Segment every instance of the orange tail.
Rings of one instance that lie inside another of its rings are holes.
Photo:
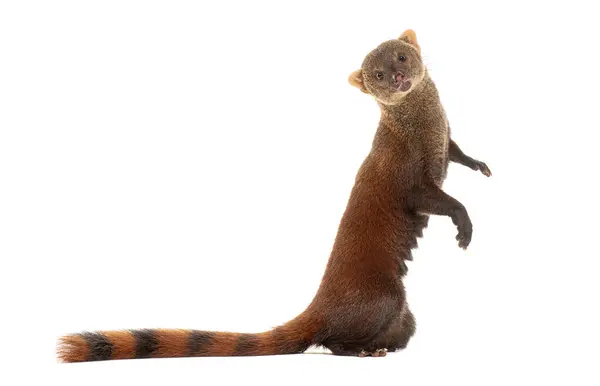
[[[316,331],[312,322],[303,323],[303,318],[299,317],[284,325],[267,332],[254,334],[175,329],[154,329],[86,332],[64,336],[59,339],[57,352],[59,360],[63,362],[76,362],[144,358],[162,358],[208,356],[252,356],[303,353],[312,343],[313,337]]]

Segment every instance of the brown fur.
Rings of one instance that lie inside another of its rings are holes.
[[[135,358],[136,345],[136,341],[134,336],[130,332],[126,331],[105,331],[104,334],[110,341],[113,347],[111,359],[131,359]]]
[[[306,311],[286,324],[264,333],[252,334],[187,330],[142,330],[75,334],[61,338],[58,356],[65,362],[114,359],[160,357],[261,355],[301,353],[312,345],[323,345],[337,355],[370,356],[384,356],[386,352],[404,348],[417,328],[407,303],[402,278],[407,272],[406,260],[411,260],[411,249],[415,247],[430,214],[449,216],[457,226],[459,246],[466,248],[471,241],[472,225],[464,206],[441,190],[449,160],[461,163],[488,176],[492,174],[484,163],[466,156],[450,138],[449,126],[435,86],[421,61],[420,50],[414,31],[408,30],[397,39],[382,43],[366,57],[361,68],[350,75],[349,82],[364,92],[374,96],[381,109],[381,120],[370,152],[359,170],[318,292]]]
[[[187,356],[189,349],[188,341],[190,336],[191,331],[179,329],[177,330],[170,330],[160,329],[155,331],[155,335],[158,342],[156,349],[151,357],[163,358],[176,357],[182,357]]]

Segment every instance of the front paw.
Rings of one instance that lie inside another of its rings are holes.
[[[462,248],[466,250],[471,241],[472,235],[472,224],[467,212],[463,209],[456,214],[452,219],[454,224],[457,226],[458,232],[456,239],[460,248]]]
[[[465,226],[461,227],[459,225],[458,229],[458,233],[456,237],[457,238],[459,247],[466,250],[471,241],[472,235],[472,226],[470,222],[469,223],[469,224]]]
[[[472,168],[474,169],[472,170],[477,170],[481,171],[481,173],[488,177],[490,177],[492,174],[488,166],[484,162],[480,161],[475,161],[475,162]]]

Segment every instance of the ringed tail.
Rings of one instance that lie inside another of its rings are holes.
[[[146,358],[163,358],[217,356],[258,356],[302,353],[311,345],[315,333],[314,324],[301,316],[270,331],[259,333],[244,333],[222,332],[181,329],[151,329],[85,332],[63,336],[58,341],[57,354],[60,362],[78,362]]]

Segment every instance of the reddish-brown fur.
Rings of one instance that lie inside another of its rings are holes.
[[[110,341],[113,346],[112,359],[131,359],[135,358],[135,352],[136,342],[135,338],[132,334],[127,331],[107,331],[103,333],[105,334]]]
[[[88,353],[89,349],[87,344],[83,337],[76,335],[67,335],[59,339],[59,347],[57,352],[59,359],[65,362],[79,362],[86,361],[88,357]]]
[[[58,355],[64,362],[134,358],[200,356],[266,355],[300,353],[312,345],[323,345],[337,355],[384,356],[386,351],[404,348],[415,331],[415,320],[407,305],[402,278],[406,272],[406,260],[411,260],[411,249],[415,247],[430,214],[449,216],[457,226],[459,246],[466,248],[470,242],[472,229],[469,217],[464,206],[441,190],[449,161],[458,162],[489,176],[490,172],[485,163],[466,156],[450,138],[449,127],[435,87],[422,63],[415,33],[409,30],[398,39],[382,43],[366,57],[361,69],[350,75],[349,82],[364,92],[374,96],[381,108],[382,116],[371,151],[360,168],[345,211],[323,279],[314,300],[302,314],[284,325],[267,332],[255,334],[185,330],[155,330],[113,331],[76,334],[61,338]]]
[[[156,338],[158,341],[157,347],[152,357],[162,358],[177,357],[183,357],[187,355],[188,347],[186,343],[190,335],[190,330],[170,330],[160,329],[156,331]]]

